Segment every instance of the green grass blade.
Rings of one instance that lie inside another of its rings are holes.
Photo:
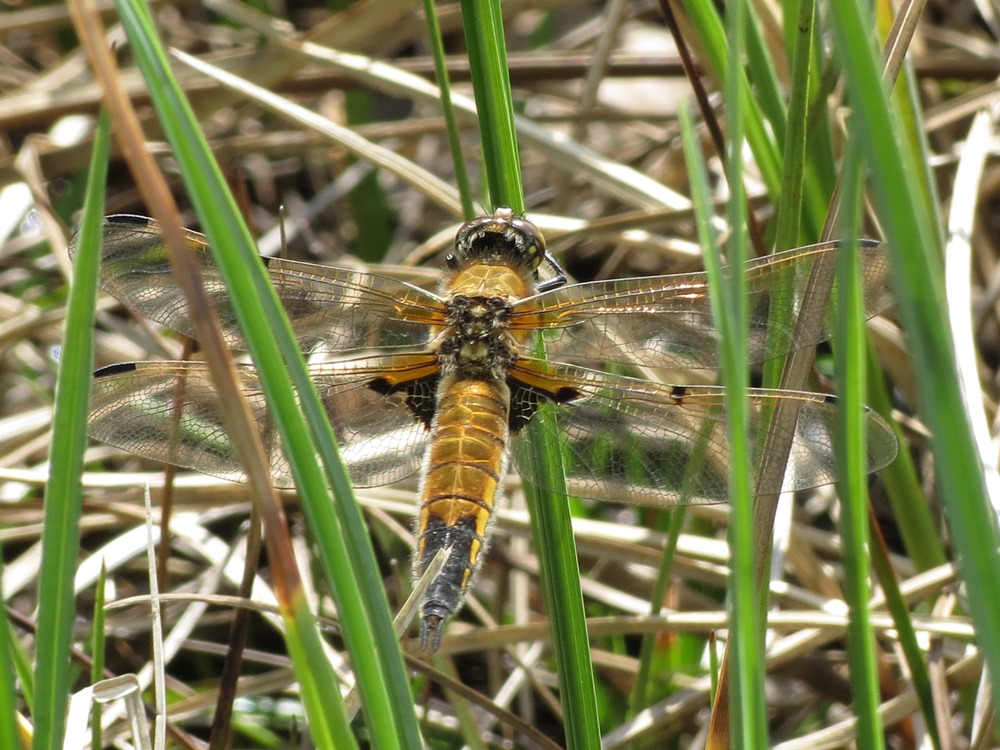
[[[106,616],[105,609],[105,595],[107,579],[106,565],[102,562],[101,571],[95,586],[95,596],[92,619],[90,646],[91,663],[90,676],[90,684],[93,685],[104,679],[104,672],[106,652],[105,629]],[[92,747],[97,748],[102,747],[101,716],[100,704],[95,702],[92,708],[91,717]]]
[[[937,750],[943,747],[939,729],[928,667],[928,659],[918,640],[909,609],[896,579],[896,574],[889,559],[885,540],[880,537],[880,531],[873,514],[869,512],[871,567],[882,589],[882,593],[898,634],[898,640],[908,667],[914,690],[917,695],[933,747]]]
[[[748,255],[748,240],[745,219],[746,202],[742,174],[744,123],[752,121],[744,112],[744,102],[740,95],[746,84],[742,66],[748,4],[738,0],[727,7],[726,22],[730,56],[725,70],[726,134],[725,170],[730,197],[727,207],[729,273],[723,273],[718,267],[722,256],[712,247],[707,266],[715,266],[713,316],[721,332],[722,378],[726,387],[727,427],[730,444],[729,478],[731,513],[729,535],[731,568],[729,592],[732,624],[731,639],[730,728],[738,747],[762,747],[767,737],[764,700],[763,632],[757,590],[758,577],[754,568],[754,491],[748,442],[749,406],[746,396],[748,384],[748,363],[744,346],[748,328],[748,303],[746,295],[745,265]]]
[[[781,199],[778,204],[775,237],[775,249],[781,251],[797,246],[802,235],[803,211],[803,184],[806,168],[809,82],[813,53],[815,6],[814,0],[800,0],[791,63],[791,82],[783,142],[784,146],[781,191]],[[769,313],[780,331],[795,325],[795,312],[790,305],[775,304]],[[778,358],[765,363],[763,383],[767,387],[779,387],[785,358]]]
[[[912,455],[907,450],[901,450],[894,462],[880,472],[886,489],[906,552],[918,570],[925,571],[946,563],[947,559],[937,526],[919,479]],[[868,361],[867,383],[868,387],[867,404],[873,409],[885,417],[893,429],[899,445],[906,445],[906,436],[892,417],[893,405],[884,383],[873,347],[869,344],[867,355]]]
[[[805,166],[808,116],[808,102],[809,82],[813,53],[812,44],[815,37],[815,0],[800,0],[792,61],[790,89],[784,135],[781,141],[784,145],[781,179],[781,199],[777,207],[775,248],[780,251],[800,245],[803,197],[803,183]]]
[[[34,713],[34,698],[35,694],[34,675],[30,656],[16,636],[12,622],[9,622],[10,630],[9,640],[10,639],[12,651],[8,652],[8,656],[13,660],[14,673],[18,681],[24,703],[29,713]]]
[[[834,340],[834,349],[838,383],[837,428],[834,434],[841,504],[841,534],[843,539],[845,579],[845,597],[849,608],[848,649],[853,714],[857,720],[857,741],[860,746],[877,749],[884,747],[884,737],[878,715],[879,696],[878,667],[870,614],[871,599],[868,528],[867,458],[864,409],[865,383],[865,343],[862,288],[857,261],[858,244],[847,241],[838,249],[837,278],[840,306]],[[842,179],[844,209],[841,214],[844,237],[857,237],[860,221],[862,162],[856,146],[848,147]]]
[[[440,24],[435,3],[431,0],[424,0],[423,5],[428,28],[428,36],[434,62],[436,79],[440,94],[442,112],[445,119],[446,131],[464,216],[467,221],[473,219],[476,213],[472,191],[461,146],[460,130],[452,100],[450,78],[448,74]]]
[[[562,704],[565,715],[566,747],[571,748],[600,748],[600,734],[594,678],[580,577],[580,572],[568,503],[564,499],[548,497],[526,483],[525,487],[535,544],[541,567],[541,581],[548,612],[559,677]],[[530,447],[519,460],[522,467],[532,467],[530,472],[541,482],[551,482],[563,475],[562,463],[557,454],[555,462],[549,462],[552,452],[539,449],[538,445],[545,445],[546,430],[540,419],[555,420],[551,405],[545,405],[527,425]]]
[[[944,564],[947,558],[937,526],[937,521],[932,513],[909,452],[901,451],[897,460],[883,471],[882,475],[907,552],[919,569],[923,571]],[[912,71],[905,65],[901,72],[901,81],[893,87],[890,99],[896,105],[901,123],[900,131],[905,135],[900,145],[909,152],[912,160],[918,167],[915,174],[916,179],[908,184],[912,198],[924,206],[923,212],[933,227],[934,236],[943,238],[943,230],[936,207],[941,205],[936,193],[936,180],[931,167],[931,153],[919,113],[922,105]],[[869,405],[888,418],[891,414],[892,403],[881,373],[874,372],[869,377]],[[896,426],[897,436],[901,445],[905,445],[905,434]]]
[[[15,687],[15,668],[13,659],[17,646],[12,628],[6,612],[6,601],[1,587],[0,590],[0,624],[0,747],[9,747],[14,748],[18,746],[18,729],[16,716],[19,706],[18,693]],[[0,583],[3,579],[3,558],[0,554]]]
[[[746,29],[746,52],[748,77],[753,80],[755,97],[759,105],[761,115],[769,122],[774,130],[774,140],[776,144],[786,144],[787,128],[785,96],[775,66],[785,61],[774,61],[771,56],[751,5],[748,9]],[[789,95],[795,96],[794,75]]]
[[[36,640],[34,748],[47,748],[61,745],[70,686],[69,654],[75,615],[73,587],[79,544],[79,525],[82,497],[80,478],[82,474],[92,366],[95,311],[98,285],[100,232],[109,147],[110,127],[106,117],[102,117],[96,134],[80,231],[80,252],[70,292],[55,398],[50,476],[46,492]]]
[[[541,497],[531,487],[526,487],[549,614],[564,713],[567,748],[598,748],[600,735],[594,679],[578,564],[568,504],[558,498]],[[525,209],[511,95],[499,2],[464,0],[462,5],[488,182],[493,205],[508,206],[519,213]],[[564,486],[562,460],[558,449],[543,438],[555,417],[550,408],[542,407],[527,427],[532,455],[520,457],[523,463],[533,467],[542,486]],[[545,350],[538,341],[538,355],[543,356]]]
[[[951,341],[942,313],[945,308],[937,236],[927,217],[927,207],[912,188],[920,171],[910,152],[901,149],[895,113],[890,107],[869,33],[872,25],[868,7],[854,0],[829,7],[837,51],[846,76],[849,96],[854,105],[854,123],[868,157],[877,210],[891,245],[893,277],[899,312],[914,361],[921,412],[931,431],[938,483],[961,563],[960,568],[981,647],[992,674],[1000,673],[1000,633],[995,626],[995,603],[1000,600],[1000,567],[996,555],[1000,535],[988,500],[982,468],[967,419],[954,367]],[[994,706],[1000,708],[1000,695],[994,693]]]
[[[694,137],[693,123],[686,107],[680,109],[681,128],[701,243],[705,256],[713,315],[721,334],[722,377],[727,387],[727,430],[730,446],[730,499],[732,506],[730,525],[730,620],[732,624],[730,639],[731,681],[730,702],[731,736],[747,746],[763,746],[766,727],[761,723],[763,680],[755,576],[753,568],[753,495],[750,471],[750,457],[747,443],[748,407],[746,399],[747,370],[740,332],[745,326],[746,315],[739,298],[744,297],[740,257],[745,253],[745,231],[733,226],[735,238],[731,244],[730,267],[725,271],[710,223],[710,205],[707,171]],[[731,206],[743,205],[739,171],[727,167],[727,176],[732,186]],[[741,143],[739,114],[730,113],[731,121],[727,123],[728,136]],[[730,145],[729,157],[740,150]]]
[[[746,117],[745,130],[747,141],[768,191],[774,196],[779,196],[781,167],[778,149],[769,135],[760,109],[756,105],[756,100],[749,83],[740,69],[738,88],[731,101],[727,92],[728,109],[732,102],[738,102]],[[686,0],[684,6],[708,56],[707,62],[720,82],[726,80],[734,52],[730,46],[730,40],[717,11],[711,3]]]
[[[181,169],[190,196],[196,207],[230,291],[296,479],[304,509],[317,541],[324,572],[338,602],[345,639],[353,657],[368,726],[376,747],[418,746],[421,740],[412,709],[407,680],[367,532],[337,454],[328,423],[282,309],[257,260],[254,247],[185,98],[173,78],[144,6],[122,3],[120,11],[150,88],[150,92]],[[332,693],[339,691],[327,660],[306,658],[295,665],[314,732],[325,726],[337,737],[313,738],[327,746],[349,746],[354,742],[341,704]],[[285,614],[291,627],[298,628],[296,647],[300,658],[318,652],[319,641],[314,619],[296,601]],[[316,460],[316,451],[324,458],[325,477]],[[338,502],[332,503],[326,483],[332,488]]]
[[[650,596],[651,606],[651,614],[655,615],[659,613],[670,585],[677,545],[687,516],[686,509],[682,506],[670,512],[667,521],[667,539],[657,577]],[[653,662],[657,640],[656,634],[647,634],[643,638],[639,654],[639,667],[635,681],[635,686],[629,700],[630,715],[634,716],[645,707],[652,677]]]
[[[499,1],[462,0],[461,6],[483,152],[484,163],[491,201],[495,207],[502,206],[511,208],[517,214],[524,213],[524,204],[520,162],[514,124],[514,111],[507,63],[503,21]]]

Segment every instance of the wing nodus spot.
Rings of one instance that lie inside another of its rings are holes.
[[[151,218],[139,215],[131,214],[113,214],[105,217],[105,221],[111,224],[129,224],[141,226],[155,226],[156,222]]]
[[[136,371],[138,367],[136,362],[125,362],[106,366],[94,371],[93,375],[94,379],[108,377]]]
[[[575,400],[581,396],[580,391],[571,387],[565,386],[560,388],[553,396],[553,400],[555,403],[562,404],[568,403]]]

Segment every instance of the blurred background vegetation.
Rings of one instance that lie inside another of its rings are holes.
[[[173,67],[263,253],[360,269],[375,264],[429,286],[463,216],[441,106],[425,88],[435,77],[423,5],[409,0],[319,4],[185,0],[149,3],[164,45],[201,58],[347,129],[322,129],[225,87],[177,62]],[[925,416],[927,367],[912,359],[894,310],[869,323],[868,403],[898,424],[902,457],[870,485],[875,551],[843,536],[835,486],[801,494],[775,521],[765,699],[769,744],[787,748],[841,747],[853,742],[866,716],[888,747],[989,747],[998,745],[980,641],[954,562],[976,556],[944,520],[964,518],[950,497],[982,498],[940,482],[941,457],[928,437],[943,428]],[[503,3],[527,212],[574,281],[685,272],[703,268],[678,114],[679,102],[690,102],[719,217],[729,194],[723,168],[727,48],[720,7],[698,1],[670,3],[671,23],[656,3],[551,1]],[[72,269],[66,250],[81,208],[101,98],[63,3],[0,3],[0,542],[3,552],[2,590],[22,659],[33,659],[32,615],[38,603],[39,542],[58,354]],[[885,189],[868,201],[860,234],[881,240],[896,203],[917,206],[926,214],[938,283],[943,283],[945,237],[949,237],[949,310],[970,336],[954,340],[955,365],[943,363],[943,379],[964,371],[968,414],[951,415],[959,432],[978,423],[981,454],[994,466],[1000,339],[996,134],[1000,9],[983,1],[903,3],[897,15],[916,14],[887,58],[890,71],[906,55],[893,95],[896,143],[920,166],[903,193]],[[683,517],[631,507],[573,504],[604,747],[692,747],[705,742],[726,610],[728,506],[691,507]],[[802,2],[749,3],[742,106],[747,136],[743,169],[752,251],[778,250],[823,240],[848,146],[872,131],[846,129],[864,93],[845,71],[843,45],[825,3],[803,24]],[[516,477],[470,602],[452,624],[434,665],[414,659],[413,700],[426,736],[435,747],[562,747],[566,737],[534,553]],[[175,539],[164,592],[196,594],[214,604],[200,612],[184,599],[164,603],[164,625],[181,643],[166,665],[173,744],[196,747],[209,736],[232,609],[239,574],[225,565],[245,541],[249,501],[245,488],[185,474],[174,484]],[[146,592],[142,483],[152,481],[154,509],[161,503],[162,468],[96,444],[87,449],[75,641],[86,652],[101,558],[110,568],[102,594],[111,601]],[[236,747],[288,747],[300,741],[305,724],[283,640],[270,619],[254,614],[232,719]],[[859,714],[849,677],[844,559],[870,556],[891,566],[878,570],[870,616],[882,714]],[[415,483],[359,491],[392,607],[407,596]],[[186,343],[104,297],[99,303],[95,367],[126,360],[179,359]],[[153,154],[170,180],[187,226],[199,227],[110,1],[97,2]],[[151,657],[146,608],[110,609],[104,626],[107,668],[114,674],[139,672]],[[472,96],[459,4],[437,5],[450,80],[457,94]],[[105,212],[149,214],[112,139]],[[457,106],[465,166],[480,210],[488,211],[476,119]],[[309,579],[309,536],[292,495],[287,503],[315,610],[333,618],[324,582]],[[835,392],[832,350],[823,344],[799,389]],[[893,16],[878,2],[872,40],[888,36]],[[670,383],[714,383],[714,373],[668,373]],[[794,52],[803,28],[809,65],[796,65]],[[754,380],[777,385],[778,372],[765,369]],[[790,160],[788,142],[802,137],[802,153]],[[107,729],[105,742],[125,731],[120,721]],[[333,627],[327,637],[335,650],[344,646]],[[30,717],[24,690],[15,707]],[[82,658],[77,688],[88,683]]]

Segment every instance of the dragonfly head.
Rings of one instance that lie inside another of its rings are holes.
[[[455,251],[447,256],[446,261],[450,269],[456,270],[473,263],[481,263],[491,265],[508,265],[535,273],[546,258],[545,243],[539,230],[529,221],[516,215],[510,208],[497,208],[492,215],[478,218],[468,222],[461,227],[456,237]]]

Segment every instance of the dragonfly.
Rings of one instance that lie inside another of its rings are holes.
[[[660,507],[727,501],[729,448],[723,386],[667,384],[633,374],[719,367],[719,338],[710,307],[706,275],[694,273],[570,283],[533,223],[504,207],[462,225],[433,292],[391,276],[275,258],[261,259],[287,312],[332,425],[351,479],[359,487],[385,485],[419,473],[419,505],[412,571],[419,577],[442,548],[448,550],[447,562],[425,592],[421,606],[422,648],[438,649],[446,620],[460,607],[484,556],[495,505],[511,466],[547,497],[576,497]],[[207,367],[198,361],[152,361],[114,364],[94,373],[89,430],[92,437],[136,455],[234,481],[245,480],[244,470],[226,433]],[[747,263],[750,362],[760,363],[829,338],[839,297],[835,286],[822,325],[803,339],[794,320],[809,302],[806,288],[812,269],[838,251],[837,241],[784,251]],[[195,333],[183,296],[173,282],[168,255],[155,220],[129,215],[106,216],[102,234],[102,287],[132,310],[186,335]],[[830,396],[816,393],[750,388],[749,443],[758,459],[768,437],[768,415],[781,405],[794,409],[795,418],[782,435],[791,447],[786,472],[776,480],[758,476],[757,495],[803,490],[836,480],[832,435],[836,408]],[[185,240],[197,258],[206,289],[216,305],[227,345],[237,352],[247,348],[206,237],[189,230]],[[266,446],[276,487],[293,487],[293,479],[253,366],[240,364],[237,371]],[[873,317],[890,304],[887,252],[879,242],[857,243],[866,317]],[[895,459],[898,444],[885,420],[866,410],[867,471],[876,472]],[[531,423],[563,459],[565,482],[537,477],[527,426]],[[546,403],[553,418],[535,419]],[[540,335],[546,356],[537,356]]]

